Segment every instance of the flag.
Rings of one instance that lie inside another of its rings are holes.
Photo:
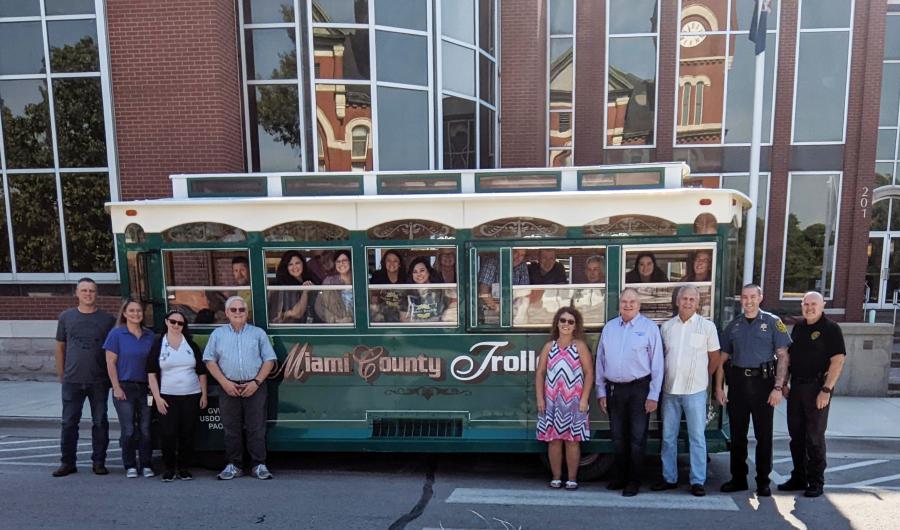
[[[755,0],[754,5],[754,10],[749,31],[749,40],[755,43],[755,54],[758,55],[765,52],[767,24],[767,16],[771,9],[771,0]],[[760,2],[762,2],[762,6],[759,6]]]

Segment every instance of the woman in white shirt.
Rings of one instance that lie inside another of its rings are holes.
[[[157,337],[148,357],[147,368],[150,389],[159,415],[159,419],[164,470],[162,477],[163,482],[173,481],[176,477],[182,480],[189,480],[193,477],[188,469],[191,460],[194,443],[194,433],[199,420],[199,412],[207,406],[207,378],[205,365],[202,361],[202,352],[197,344],[191,340],[185,315],[177,310],[170,310],[165,317],[166,332]]]

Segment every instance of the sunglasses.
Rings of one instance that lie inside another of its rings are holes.
[[[229,308],[229,311],[233,313],[244,313],[248,310],[247,309],[246,307],[231,307],[233,308]]]
[[[561,324],[570,325],[574,325],[576,324],[576,320],[572,319],[564,318],[559,318],[558,323]]]
[[[168,318],[165,320],[170,324],[176,326],[184,326],[186,322],[179,320],[175,320]]]

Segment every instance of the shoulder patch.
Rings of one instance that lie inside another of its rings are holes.
[[[779,332],[785,333],[787,332],[787,328],[783,321],[779,318],[776,322],[776,327]]]

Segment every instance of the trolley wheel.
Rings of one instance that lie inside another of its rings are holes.
[[[612,454],[592,453],[582,453],[579,465],[578,478],[582,481],[593,481],[601,479],[611,470],[614,460]],[[542,463],[547,470],[550,470],[549,460],[546,453],[541,453],[540,458]],[[565,462],[563,462],[563,468],[565,472]]]

